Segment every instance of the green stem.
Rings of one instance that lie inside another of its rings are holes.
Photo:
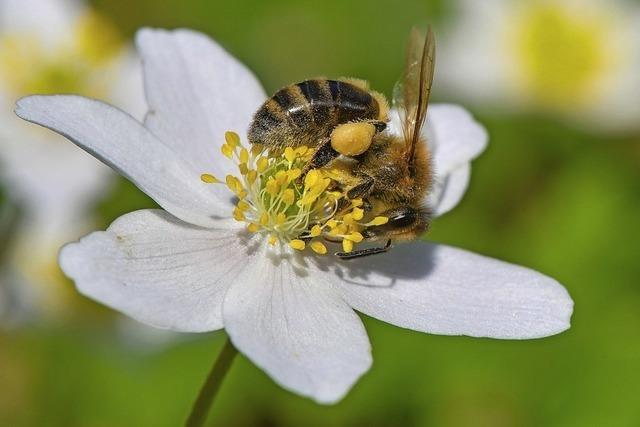
[[[198,427],[203,426],[212,405],[219,389],[234,359],[237,354],[237,350],[228,338],[227,338],[223,347],[199,393],[188,418],[185,424],[186,427]]]

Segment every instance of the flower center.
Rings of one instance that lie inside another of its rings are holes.
[[[534,2],[524,7],[511,26],[506,38],[509,50],[517,60],[514,70],[516,83],[535,101],[560,108],[573,108],[577,105],[585,106],[597,100],[596,94],[601,79],[615,64],[607,44],[607,34],[611,34],[611,29],[605,16],[584,11],[573,11],[565,7],[549,2]]]
[[[104,72],[120,52],[123,44],[115,29],[102,17],[94,13],[87,13],[79,19],[72,31],[72,37],[60,37],[61,41],[53,46],[49,46],[50,40],[41,40],[36,34],[26,33],[7,34],[0,39],[0,79],[8,91],[17,96],[31,94],[76,93],[99,98],[104,96],[109,84],[109,73]]]
[[[305,173],[305,168],[314,151],[305,146],[294,148],[288,147],[282,150],[255,145],[248,149],[242,144],[238,135],[232,132],[225,132],[225,143],[221,148],[222,153],[238,167],[239,175],[226,175],[224,183],[235,195],[238,200],[233,211],[233,218],[237,221],[247,223],[247,231],[266,235],[270,245],[285,244],[296,250],[303,250],[309,246],[316,254],[327,254],[327,249],[322,240],[326,240],[341,243],[344,252],[351,252],[356,244],[364,240],[360,231],[367,226],[385,224],[389,219],[377,216],[367,223],[361,222],[365,215],[362,198],[348,199],[340,184],[328,177],[322,169],[311,169]],[[201,174],[201,181],[210,184],[222,184],[223,182],[210,173]]]

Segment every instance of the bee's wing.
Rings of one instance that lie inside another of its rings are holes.
[[[407,46],[404,74],[394,88],[393,104],[399,114],[404,138],[407,145],[407,160],[412,171],[413,165],[415,150],[426,116],[428,102],[431,91],[434,72],[435,56],[435,42],[432,30],[429,28],[424,38],[418,30],[414,28],[411,33]]]

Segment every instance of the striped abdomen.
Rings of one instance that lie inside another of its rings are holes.
[[[346,82],[333,80],[315,79],[291,85],[280,90],[263,104],[256,113],[249,129],[248,138],[251,143],[280,146],[317,145],[319,140],[329,136],[335,126],[346,122],[370,119],[377,120],[380,115],[380,107],[377,100],[368,91]]]

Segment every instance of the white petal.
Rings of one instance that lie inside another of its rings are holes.
[[[101,102],[81,97],[56,95],[57,96],[34,96],[21,99],[17,105],[16,113],[23,119],[42,125],[63,135],[128,178],[164,208],[182,220],[202,226],[214,226],[219,219],[229,215],[229,204],[227,199],[222,199],[207,185],[201,182],[198,174],[175,153],[161,142],[138,122],[124,112]]]
[[[143,60],[146,96],[150,109],[145,125],[168,144],[173,144],[190,161],[203,172],[208,171],[221,175],[237,172],[229,162],[221,161],[216,163],[215,159],[222,160],[219,149],[224,141],[224,132],[233,131],[244,137],[252,117],[266,97],[261,85],[250,71],[221,47],[205,35],[189,30],[170,31],[150,29],[143,29],[138,32],[136,42]]]
[[[573,303],[566,290],[555,280],[532,270],[451,247],[417,241],[393,248],[390,253],[357,260],[334,267],[332,273],[325,276],[341,290],[346,301],[354,308],[368,315],[401,327],[437,334],[514,339],[536,338],[556,334],[569,328]]]
[[[441,104],[430,105],[425,135],[431,146],[436,193],[428,198],[427,203],[437,201],[438,205],[431,205],[437,215],[452,209],[461,199],[466,189],[466,183],[459,185],[464,181],[468,181],[469,170],[470,162],[482,153],[487,146],[488,136],[486,131],[464,108],[455,105]],[[447,179],[455,171],[462,174],[454,179]],[[438,204],[447,202],[446,206]],[[451,188],[447,187],[452,184],[456,184]],[[438,195],[438,190],[443,193]],[[466,180],[463,174],[467,175]],[[443,196],[448,193],[446,198]]]
[[[261,255],[255,268],[244,273],[229,290],[224,300],[223,313],[225,327],[235,346],[285,388],[323,403],[332,403],[342,398],[360,376],[369,369],[371,362],[370,345],[364,328],[359,318],[330,286],[317,280],[311,272],[298,269],[291,264],[290,260]]]
[[[428,206],[433,206],[433,215],[437,217],[442,215],[453,209],[461,200],[469,184],[471,172],[471,165],[468,163],[454,170],[444,177],[443,181],[435,181],[428,196]]]
[[[80,292],[98,301],[152,326],[180,331],[198,332],[222,329],[222,299],[227,288],[249,258],[234,229],[206,229],[184,223],[162,210],[143,210],[124,215],[117,220],[104,232],[95,232],[74,243],[65,246],[60,253],[60,264],[65,274],[75,281]]]

